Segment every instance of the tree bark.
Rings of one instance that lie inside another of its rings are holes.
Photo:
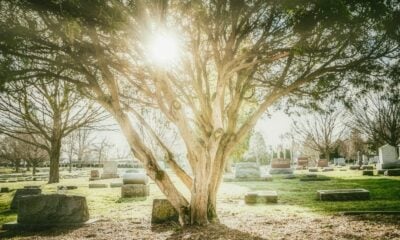
[[[32,175],[35,176],[36,174],[36,164],[33,164],[32,167]]]
[[[57,142],[52,143],[52,145],[50,155],[50,168],[49,179],[48,183],[58,183],[59,181],[59,162],[61,147],[61,139],[59,139],[55,141]]]

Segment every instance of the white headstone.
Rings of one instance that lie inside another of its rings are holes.
[[[102,179],[113,178],[118,178],[119,176],[117,172],[118,167],[118,163],[114,161],[106,161],[108,162],[104,162],[103,167],[103,173],[101,177]]]
[[[382,164],[388,164],[400,162],[398,160],[398,156],[396,150],[396,148],[390,145],[387,144],[379,148],[379,161],[377,165],[378,170],[379,169],[382,169]]]
[[[337,165],[342,166],[346,165],[345,158],[334,158],[334,164]]]

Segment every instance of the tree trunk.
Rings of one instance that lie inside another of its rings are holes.
[[[36,164],[33,164],[32,167],[32,175],[35,176],[36,174]]]
[[[15,161],[15,170],[17,174],[19,171],[20,165],[20,161]]]
[[[51,144],[50,154],[49,159],[50,157],[50,172],[49,179],[48,183],[58,183],[59,181],[59,163],[61,148],[61,138],[53,140],[55,141]]]
[[[72,171],[72,157],[70,157],[69,160],[69,173],[73,172]]]

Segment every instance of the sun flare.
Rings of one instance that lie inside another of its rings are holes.
[[[175,62],[179,59],[179,46],[177,37],[173,33],[161,33],[155,34],[149,42],[148,48],[149,56],[150,60],[158,65],[168,65]]]

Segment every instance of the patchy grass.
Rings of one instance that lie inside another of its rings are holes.
[[[317,225],[332,232],[332,236],[335,236],[335,231],[340,227],[337,222],[345,223],[350,218],[338,217],[334,214],[340,211],[371,210],[395,210],[400,211],[400,177],[368,176],[361,176],[361,171],[349,171],[343,172],[336,170],[334,172],[318,173],[330,177],[331,181],[305,182],[299,181],[299,178],[291,179],[285,179],[275,175],[273,182],[231,182],[222,184],[218,196],[218,210],[221,220],[228,227],[218,227],[227,233],[226,237],[230,238],[233,229],[240,229],[242,233],[237,232],[237,236],[248,237],[246,232],[254,232],[255,239],[268,229],[270,229],[271,239],[282,235],[282,231],[287,231],[284,225],[291,222],[295,225],[299,224],[292,234],[298,234],[302,236],[310,224]],[[55,193],[58,185],[77,185],[78,189],[68,191],[68,194],[86,196],[91,217],[101,220],[87,237],[100,236],[95,232],[108,224],[114,226],[114,231],[131,231],[146,235],[145,239],[151,239],[154,233],[158,236],[176,236],[177,240],[188,234],[186,230],[182,231],[173,226],[164,231],[158,232],[150,227],[150,221],[152,202],[154,198],[165,198],[153,182],[150,186],[150,197],[138,199],[121,199],[120,188],[88,188],[89,180],[85,177],[74,179],[62,179],[60,184],[47,184],[43,182],[32,182],[0,183],[0,187],[7,186],[13,189],[21,188],[25,185],[41,185],[43,193]],[[324,189],[342,189],[345,188],[365,188],[371,192],[371,201],[325,202],[316,200],[316,191]],[[243,197],[246,192],[256,190],[274,190],[278,192],[278,204],[268,204],[248,205],[244,204]],[[0,224],[16,220],[16,213],[8,210],[14,192],[0,194]],[[367,230],[370,226],[367,220],[358,220],[354,223],[354,227],[365,226]],[[178,188],[188,195],[189,191],[173,176],[173,180],[178,184]],[[121,178],[95,181],[101,183],[121,182]],[[398,224],[390,222],[392,229],[398,229]],[[306,173],[305,171],[295,171],[298,177]],[[73,234],[88,234],[82,230],[78,230]],[[201,230],[196,230],[195,236],[202,236]],[[343,237],[358,238],[349,233]],[[249,227],[250,222],[255,227]],[[57,234],[70,234],[62,232]],[[112,233],[102,232],[106,235]],[[263,228],[262,232],[259,228]]]

